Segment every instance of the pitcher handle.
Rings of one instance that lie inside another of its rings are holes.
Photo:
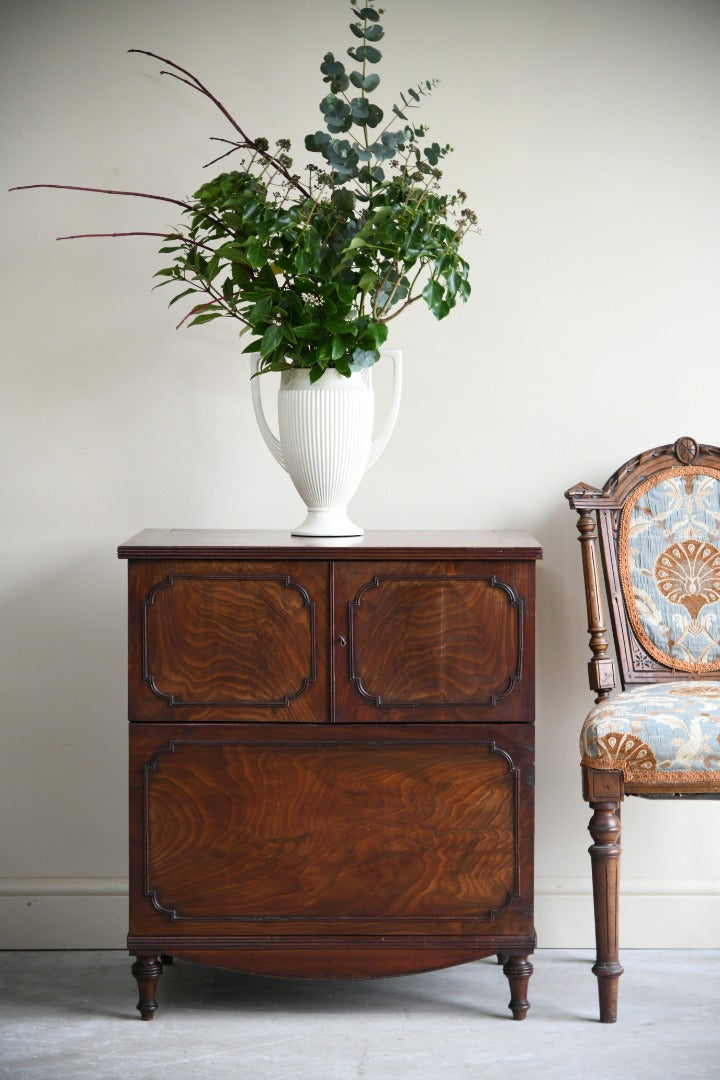
[[[259,354],[252,354],[251,359],[251,393],[254,412],[260,432],[268,448],[281,467],[287,471],[283,456],[280,440],[274,435],[270,428],[264,411],[260,386],[261,378],[258,373],[261,359]]]
[[[392,433],[396,423],[399,411],[402,386],[402,355],[401,350],[383,350],[381,355],[392,358],[393,368],[393,394],[390,409],[383,427],[371,445],[367,468],[374,464],[384,449]]]

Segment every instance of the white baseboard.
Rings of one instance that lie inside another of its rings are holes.
[[[720,882],[707,880],[621,879],[620,918],[620,948],[720,948]],[[537,878],[535,888],[535,920],[539,948],[594,948],[594,919],[590,873],[586,879],[565,879]]]
[[[128,883],[126,878],[17,878],[0,880],[0,949],[123,949],[126,943],[128,912]]]
[[[0,949],[124,949],[127,930],[127,879],[121,878],[25,878],[21,879],[0,879]],[[631,879],[622,882],[620,938],[621,948],[720,948],[720,881],[694,880]],[[589,879],[538,878],[536,882],[536,926],[539,948],[593,948],[594,935],[591,887]]]

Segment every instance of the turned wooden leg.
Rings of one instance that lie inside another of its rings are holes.
[[[509,1006],[513,1014],[513,1020],[523,1020],[530,1006],[527,997],[529,979],[533,972],[533,968],[526,954],[522,956],[510,956],[506,958],[503,968],[504,973],[508,979],[511,995]]]
[[[618,801],[590,802],[593,814],[588,827],[594,843],[588,848],[591,856],[596,939],[596,962],[592,970],[598,979],[598,983],[601,1023],[614,1023],[617,1019],[618,981],[623,969],[619,962],[618,929],[619,899],[619,868],[621,827]]]
[[[139,992],[139,1000],[137,1006],[142,1020],[148,1021],[153,1019],[154,1014],[158,1007],[155,995],[157,983],[163,969],[161,964],[157,957],[137,957],[132,966],[132,974],[136,980]]]

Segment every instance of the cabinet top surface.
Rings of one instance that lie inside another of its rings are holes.
[[[118,547],[118,557],[130,559],[216,559],[259,558],[322,559],[411,558],[415,556],[463,559],[538,559],[542,557],[542,548],[531,534],[517,530],[459,531],[372,531],[360,537],[328,538],[295,537],[283,530],[145,529]]]

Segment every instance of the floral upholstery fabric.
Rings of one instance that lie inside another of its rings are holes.
[[[580,742],[582,764],[595,768],[622,770],[625,782],[665,784],[674,789],[701,784],[704,790],[720,792],[720,681],[683,680],[650,685],[626,691],[595,705],[585,720]]]
[[[709,468],[689,467],[679,473],[670,469],[642,485],[629,497],[621,517],[618,544],[620,575],[630,622],[642,648],[658,662],[674,669],[699,674],[720,670],[720,474]]]

